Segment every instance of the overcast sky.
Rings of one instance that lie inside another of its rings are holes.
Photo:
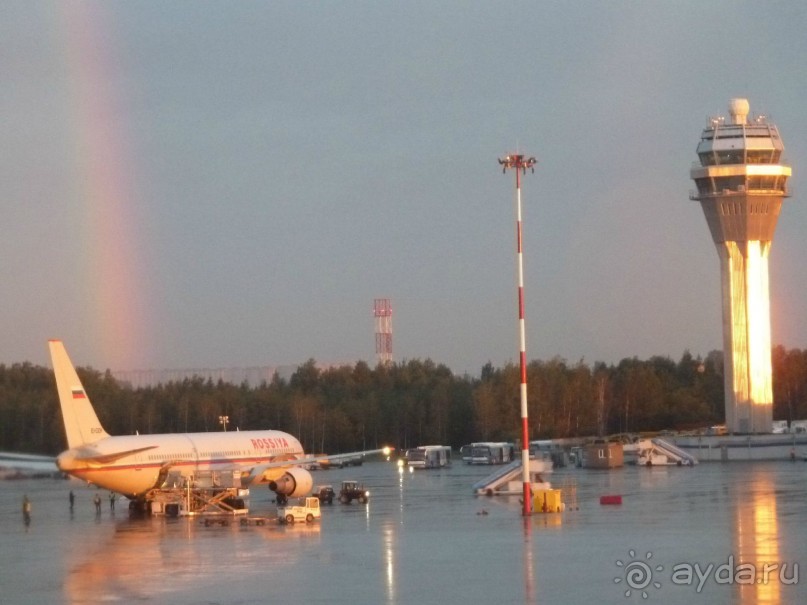
[[[807,4],[800,2],[687,1],[423,2],[140,2],[3,2],[0,6],[0,198],[4,227],[0,245],[0,363],[48,363],[46,339],[63,339],[76,364],[118,370],[276,365],[306,361],[375,363],[373,298],[392,299],[395,361],[430,358],[460,373],[478,374],[483,364],[517,361],[514,175],[502,175],[497,158],[516,150],[538,157],[537,170],[523,181],[527,348],[529,358],[617,362],[624,357],[703,355],[722,346],[718,258],[699,205],[688,199],[696,145],[709,115],[726,115],[729,98],[744,97],[779,127],[794,174],[770,254],[773,342],[807,349],[807,199]]]

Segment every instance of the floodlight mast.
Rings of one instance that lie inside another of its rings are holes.
[[[521,176],[525,174],[528,168],[534,174],[534,167],[537,161],[534,157],[527,158],[520,154],[510,154],[498,160],[499,164],[503,166],[503,174],[509,169],[514,169],[516,177],[517,258],[518,286],[519,338],[520,364],[520,393],[522,428],[521,444],[522,450],[523,505],[522,512],[523,516],[530,516],[532,505],[529,465],[529,441],[528,420],[526,339],[525,332],[523,264],[521,194]]]

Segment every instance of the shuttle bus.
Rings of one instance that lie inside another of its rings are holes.
[[[511,462],[514,458],[514,444],[505,442],[477,442],[466,445],[461,448],[462,460],[468,464],[485,465],[505,464]]]
[[[451,450],[450,446],[434,445],[430,445],[409,449],[406,453],[406,458],[408,466],[418,469],[435,468],[439,468],[451,465]]]

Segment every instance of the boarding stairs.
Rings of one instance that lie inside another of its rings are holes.
[[[505,466],[497,469],[489,475],[473,484],[472,488],[474,493],[478,495],[518,495],[523,494],[522,467],[521,459],[517,459]],[[530,467],[530,482],[534,491],[541,489],[551,489],[550,484],[541,478],[541,473],[552,472],[551,462],[543,459],[530,459],[529,463]]]
[[[637,464],[646,466],[663,465],[692,466],[697,465],[699,461],[696,457],[671,443],[661,438],[655,438],[640,441],[638,445],[638,451]]]

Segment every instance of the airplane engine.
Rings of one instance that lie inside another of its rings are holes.
[[[313,486],[313,479],[311,475],[307,470],[300,468],[289,468],[279,479],[268,482],[268,487],[279,495],[286,498],[291,497],[300,497],[308,495],[311,491]]]

